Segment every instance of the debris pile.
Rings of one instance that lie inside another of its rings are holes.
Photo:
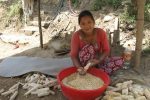
[[[65,13],[60,13],[54,20],[53,19],[51,23],[50,21],[50,24],[47,30],[47,32],[49,35],[50,39],[54,37],[60,36],[61,37],[66,37],[66,35],[69,35],[75,31],[76,31],[76,25],[72,24],[74,23],[71,17],[68,12],[63,12]]]
[[[28,90],[24,95],[26,96],[30,94],[35,94],[39,97],[44,96],[51,94],[54,95],[55,93],[54,91],[50,90],[50,88],[56,85],[57,85],[57,80],[49,77],[48,79],[45,75],[41,74],[43,75],[37,74],[32,74],[34,75],[30,75],[26,77],[25,82],[27,82],[23,85],[23,89]]]
[[[7,96],[11,95],[9,99],[10,100],[15,100],[15,99],[18,94],[19,85],[23,83],[17,82],[19,83],[15,84],[11,87],[10,87],[8,91],[6,91],[3,89],[0,90],[0,94],[3,96]],[[5,92],[4,93],[4,91],[5,91]]]
[[[34,75],[29,75],[25,78],[25,82],[23,83],[19,82],[11,87],[10,86],[9,90],[6,91],[3,89],[0,90],[0,95],[4,96],[7,97],[5,96],[10,96],[9,100],[15,100],[15,99],[18,94],[20,89],[18,88],[20,87],[25,90],[27,90],[27,91],[24,95],[24,96],[28,96],[29,94],[36,95],[39,97],[41,97],[46,96],[52,94],[50,95],[55,95],[55,91],[52,90],[55,89],[60,89],[59,85],[57,83],[57,79],[56,79],[49,77],[48,77],[43,74],[32,74]]]
[[[150,89],[147,88],[139,84],[134,83],[136,84],[134,84],[132,80],[128,80],[130,81],[126,81],[122,83],[118,83],[114,86],[109,86],[105,93],[105,96],[101,99],[104,100],[150,100]]]

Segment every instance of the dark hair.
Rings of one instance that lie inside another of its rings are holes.
[[[91,12],[87,10],[85,10],[81,12],[80,13],[78,17],[78,24],[80,24],[81,18],[87,16],[91,17],[91,18],[94,22],[95,23],[94,17],[93,16]]]

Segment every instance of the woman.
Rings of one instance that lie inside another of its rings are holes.
[[[71,40],[71,50],[70,54],[73,64],[77,67],[79,72],[84,71],[86,72],[89,68],[89,67],[94,66],[101,66],[103,63],[105,58],[109,55],[109,51],[110,51],[108,42],[106,34],[103,30],[99,28],[95,28],[95,21],[93,15],[87,10],[85,10],[81,12],[78,17],[78,23],[81,29],[74,33]],[[110,73],[110,71],[107,71],[107,68],[103,67],[104,71],[106,71],[109,75]],[[88,66],[85,65],[89,64],[88,65]]]

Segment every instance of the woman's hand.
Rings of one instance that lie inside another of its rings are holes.
[[[78,67],[77,70],[79,72],[83,71],[85,69],[82,67]]]
[[[90,67],[92,64],[91,62],[87,62],[89,63],[84,67],[84,71],[87,72],[87,71]]]
[[[86,73],[86,72],[83,67],[78,67],[78,69],[77,70],[80,75],[85,75]]]
[[[93,59],[89,61],[85,67],[78,67],[77,71],[81,74],[82,74],[86,73],[88,69],[92,66],[94,66],[100,63],[100,61],[96,59]]]
[[[84,70],[85,72],[92,66],[99,64],[99,60],[95,59],[91,59],[93,60],[90,60],[86,66],[85,65]]]

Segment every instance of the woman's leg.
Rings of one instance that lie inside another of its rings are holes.
[[[99,68],[100,68],[105,72],[110,75],[115,71],[121,68],[122,68],[124,61],[122,57],[112,57],[110,58],[106,58],[102,64],[99,64]]]

